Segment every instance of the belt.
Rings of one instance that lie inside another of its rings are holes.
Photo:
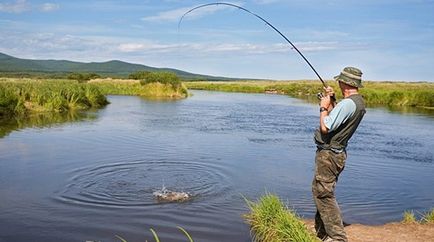
[[[318,145],[317,144],[317,148],[320,150],[330,150],[335,153],[339,154],[340,153],[346,152],[345,148],[338,149],[330,147],[331,148],[326,148],[322,146]]]

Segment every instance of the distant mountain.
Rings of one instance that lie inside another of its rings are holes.
[[[218,80],[226,80],[231,78],[218,77],[191,73],[180,70],[168,68],[157,68],[139,64],[133,64],[117,60],[113,60],[105,62],[93,62],[87,63],[64,60],[44,60],[22,59],[1,53],[0,54],[0,72],[12,74],[30,74],[28,75],[37,74],[65,74],[75,72],[82,72],[95,73],[102,76],[119,77],[126,77],[130,74],[137,71],[168,71],[176,73],[180,77],[184,79],[195,79]]]

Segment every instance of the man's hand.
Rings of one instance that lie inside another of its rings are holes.
[[[320,107],[325,107],[323,108],[329,109],[330,103],[331,105],[331,100],[329,95],[325,95],[327,96],[322,97],[320,101]]]
[[[325,87],[324,88],[324,89],[326,93],[326,95],[330,96],[334,96],[335,93],[334,92],[333,88],[329,86]]]

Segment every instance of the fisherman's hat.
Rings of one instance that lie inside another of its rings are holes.
[[[362,72],[358,68],[352,67],[345,67],[341,73],[333,78],[337,81],[339,81],[354,87],[361,88],[363,87],[362,83],[361,75],[362,77]]]

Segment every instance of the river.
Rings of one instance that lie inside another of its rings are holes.
[[[315,148],[313,141],[313,133],[318,124],[319,106],[284,96],[260,94],[248,94],[194,91],[192,98],[176,101],[152,101],[133,96],[108,96],[110,103],[106,108],[52,123],[39,118],[38,125],[21,125],[4,132],[0,142],[0,241],[121,241],[115,237],[120,236],[130,242],[147,240],[153,241],[150,227],[156,231],[162,242],[187,240],[175,226],[181,226],[189,232],[195,241],[204,242],[234,241],[241,242],[251,241],[248,225],[241,218],[248,210],[243,196],[254,201],[267,192],[274,193],[304,218],[313,218],[315,210],[311,195],[311,183],[313,172]],[[336,192],[346,223],[379,224],[401,220],[404,211],[413,210],[418,214],[434,207],[434,114],[404,114],[376,108],[369,109],[357,132],[349,143],[347,165],[339,180]],[[189,192],[194,196],[192,200],[181,203],[158,203],[151,194],[164,186],[173,190]]]

